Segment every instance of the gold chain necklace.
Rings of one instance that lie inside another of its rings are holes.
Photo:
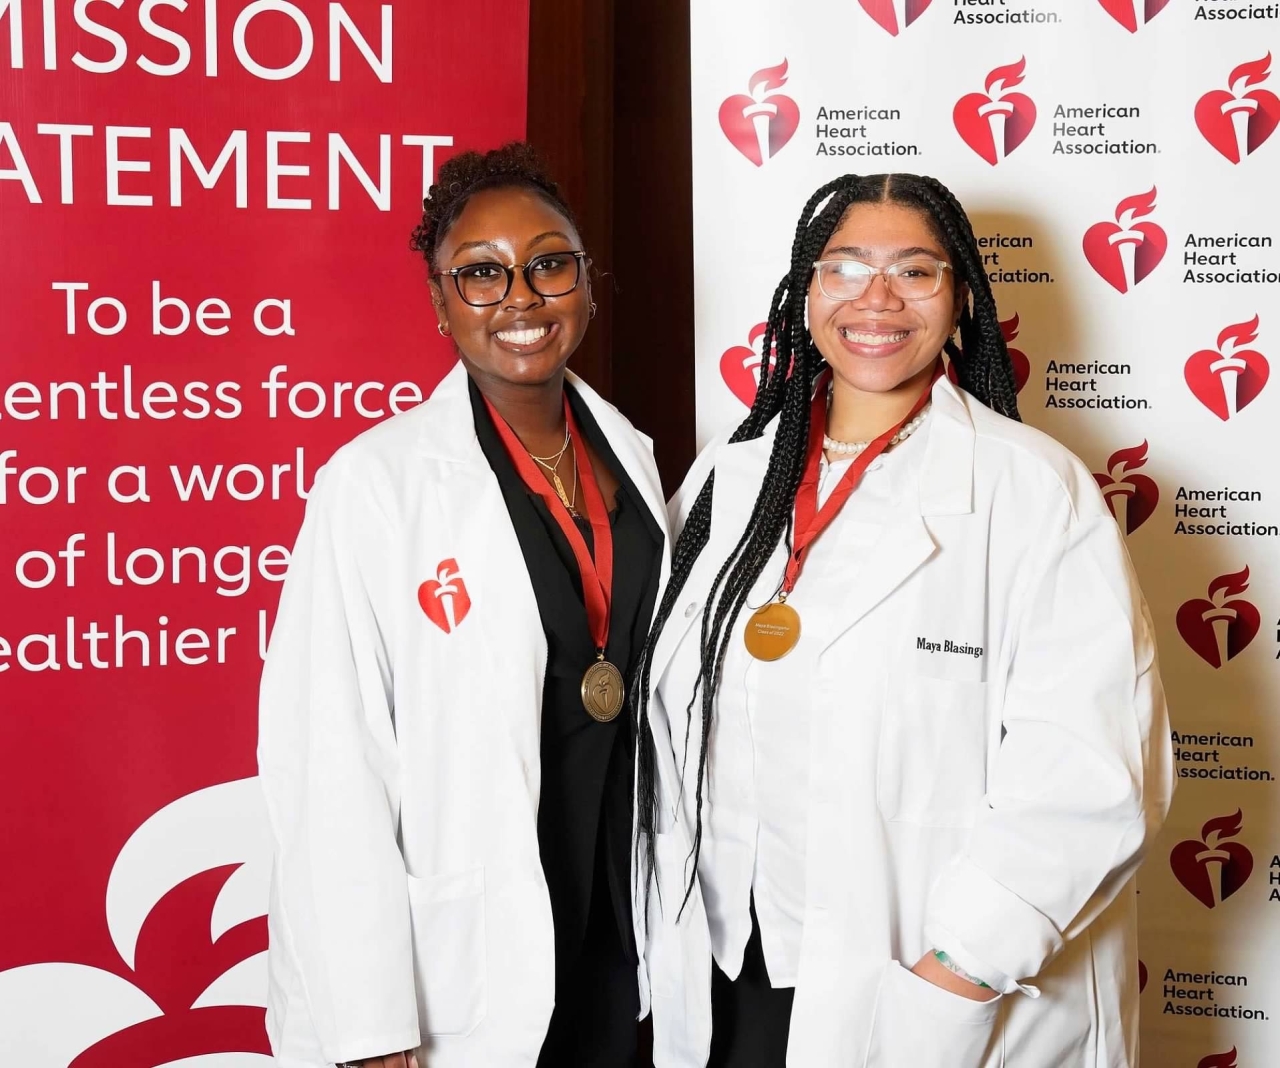
[[[574,464],[574,472],[572,496],[566,492],[563,482],[558,473],[558,466],[569,446],[570,440],[569,428],[566,423],[565,439],[559,451],[552,456],[542,457],[529,453],[530,457],[550,474],[553,487],[562,503],[572,516],[577,516],[576,505],[576,497],[578,485],[576,458]]]

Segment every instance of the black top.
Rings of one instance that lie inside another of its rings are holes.
[[[633,963],[636,959],[630,905],[630,859],[634,734],[626,709],[610,723],[596,722],[581,704],[582,675],[595,660],[577,563],[567,538],[539,495],[524,484],[500,439],[477,387],[469,382],[477,438],[501,488],[526,563],[549,649],[543,691],[541,742],[541,787],[538,821],[540,854],[549,890],[555,933],[557,988],[577,960],[594,894],[609,893],[623,948]],[[663,534],[583,401],[566,387],[574,416],[587,440],[620,484],[611,520],[614,560],[610,626],[606,657],[629,679],[646,638],[656,599]],[[585,517],[577,524],[594,556],[592,531]]]

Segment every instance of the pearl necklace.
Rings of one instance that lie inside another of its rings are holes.
[[[871,441],[847,442],[839,441],[824,434],[824,450],[835,453],[842,457],[856,457],[869,447]],[[889,442],[888,448],[900,444],[912,435],[923,423],[929,412],[931,405],[927,405],[924,409],[900,429]]]

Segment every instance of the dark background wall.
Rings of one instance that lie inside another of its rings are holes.
[[[651,4],[622,0],[531,0],[528,139],[543,152],[578,215],[584,240],[599,273],[593,286],[599,312],[571,366],[655,440],[655,453],[668,494],[676,488],[694,455],[694,386],[692,208],[690,120],[689,0],[655,0]]]

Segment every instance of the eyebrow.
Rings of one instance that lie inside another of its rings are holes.
[[[855,246],[841,246],[825,250],[824,256],[843,255],[861,259],[870,258],[876,255],[875,251]],[[892,251],[887,255],[894,260],[898,260],[918,255],[939,256],[938,250],[919,246],[913,246]]]
[[[549,238],[558,238],[562,239],[566,242],[570,242],[569,236],[563,232],[558,230],[554,230],[541,233],[528,242],[526,247],[532,247]]]
[[[489,241],[472,241],[461,244],[454,252],[457,254],[474,249],[483,249],[497,253],[499,250],[497,245]]]

